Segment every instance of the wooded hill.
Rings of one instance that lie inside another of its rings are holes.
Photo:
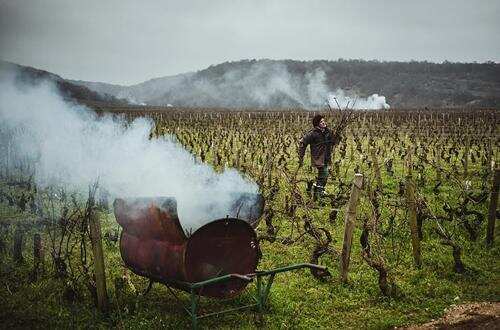
[[[100,103],[121,105],[122,104],[127,104],[126,100],[120,100],[113,96],[99,91],[92,90],[80,84],[75,84],[55,74],[50,72],[16,64],[0,60],[0,77],[4,78],[11,76],[15,83],[26,85],[33,85],[45,82],[53,83],[61,95],[66,99],[83,103]]]
[[[336,61],[317,60],[313,61],[273,60],[245,60],[214,65],[197,72],[152,79],[136,85],[124,86],[74,81],[95,91],[109,93],[119,98],[126,98],[133,102],[164,106],[170,104],[175,106],[232,107],[243,108],[247,107],[274,108],[300,107],[313,108],[322,106],[327,93],[342,89],[346,94],[366,97],[376,93],[385,96],[388,104],[393,108],[450,107],[475,107],[500,108],[500,64],[490,62],[484,63],[385,62],[341,59]]]
[[[324,107],[325,99],[329,93],[339,93],[340,89],[345,95],[353,97],[367,97],[373,94],[383,95],[391,108],[421,108],[428,107],[450,108],[459,107],[482,108],[500,108],[500,64],[491,62],[485,63],[472,63],[386,62],[355,60],[338,60],[334,61],[318,60],[313,61],[265,60],[244,60],[213,65],[200,71],[152,79],[136,85],[126,86],[95,82],[68,80],[49,72],[7,62],[0,60],[0,74],[16,71],[18,81],[34,83],[45,79],[53,81],[59,90],[65,97],[85,103],[97,103],[122,105],[127,103],[158,106],[197,107],[256,108],[301,108],[312,109]]]

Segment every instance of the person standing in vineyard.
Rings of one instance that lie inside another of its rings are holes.
[[[310,145],[311,161],[311,165],[317,168],[318,172],[316,182],[313,186],[314,198],[316,201],[323,196],[328,177],[328,167],[331,161],[332,148],[340,142],[340,136],[334,133],[327,127],[327,123],[322,115],[318,114],[314,116],[312,121],[313,129],[307,132],[299,141],[299,147],[298,151],[299,155],[299,167],[302,167],[305,153],[308,145]]]

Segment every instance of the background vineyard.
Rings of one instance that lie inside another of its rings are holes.
[[[304,167],[298,168],[297,141],[311,126],[311,120],[316,112],[296,111],[231,111],[222,109],[126,108],[95,107],[99,115],[110,114],[130,121],[137,117],[147,117],[155,123],[150,139],[173,137],[189,151],[197,161],[211,164],[218,172],[234,167],[259,184],[265,199],[264,215],[257,230],[263,255],[259,267],[265,269],[288,264],[313,261],[328,267],[332,276],[324,277],[303,272],[287,274],[279,277],[271,295],[270,307],[263,320],[257,320],[253,313],[232,314],[202,321],[202,326],[228,328],[265,326],[271,328],[387,327],[418,322],[439,316],[447,306],[465,301],[499,301],[500,272],[498,239],[490,248],[484,246],[489,200],[500,140],[497,110],[415,110],[359,111],[355,120],[344,131],[341,142],[334,150],[324,206],[314,202],[306,190],[316,176],[307,157]],[[48,237],[62,235],[53,222],[41,223],[30,203],[36,191],[29,179],[29,164],[19,164],[14,172],[5,162],[2,168],[0,245],[2,254],[0,319],[14,326],[32,326],[36,323],[54,326],[84,326],[88,320],[96,316],[91,297],[78,270],[66,274],[66,279],[55,279],[57,260],[46,255],[46,271],[35,280],[30,279],[33,235],[40,232],[48,251],[54,251],[55,241]],[[148,284],[145,279],[124,272],[116,241],[118,228],[111,211],[104,206],[100,212],[106,237],[105,252],[112,308],[108,316],[97,315],[99,327],[187,327],[190,323],[163,286],[156,286],[146,297],[137,293]],[[348,284],[341,283],[338,270],[344,230],[344,214],[355,172],[363,174],[364,182],[358,209]],[[408,205],[415,202],[422,256],[422,267],[415,266],[412,251]],[[22,221],[31,225],[25,225],[24,263],[14,263],[7,253],[14,243],[17,229]],[[252,295],[245,293],[234,302],[206,302],[206,306],[213,308],[250,301]],[[329,125],[334,127],[342,114],[336,110],[323,112]],[[379,264],[387,273],[388,286],[384,289],[379,283]],[[77,303],[65,296],[69,285],[81,298]],[[410,201],[407,192],[409,183],[416,184],[415,199]],[[74,252],[63,255],[69,265],[75,256]],[[3,144],[2,153],[7,154],[7,144]],[[8,141],[8,132],[3,132],[3,140]],[[67,241],[79,238],[76,234]]]

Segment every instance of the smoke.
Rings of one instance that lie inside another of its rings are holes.
[[[385,109],[389,108],[384,96],[374,94],[364,98],[354,91],[347,91],[330,87],[325,71],[320,68],[306,70],[292,65],[288,66],[283,63],[263,60],[264,61],[244,61],[233,64],[223,64],[201,71],[177,84],[165,86],[160,85],[161,79],[156,82],[149,82],[150,88],[158,90],[164,88],[168,91],[153,100],[136,96],[143,102],[160,105],[170,104],[181,106],[244,108],[292,108],[317,109],[325,107],[327,101],[336,97],[343,109],[349,103],[352,108],[354,98],[358,101],[354,105],[354,109]]]
[[[234,86],[238,89],[243,91],[247,90],[250,97],[250,103],[261,106],[267,104],[275,104],[278,106],[283,106],[287,104],[290,106],[305,106],[304,100],[300,92],[300,82],[291,75],[284,65],[276,65],[270,66],[262,64],[253,64],[248,72],[243,72],[235,70],[229,72],[224,75],[224,83],[225,87]]]
[[[198,161],[172,137],[149,140],[149,136],[153,123],[149,120],[140,118],[128,123],[111,116],[98,117],[83,106],[68,103],[60,96],[53,85],[47,82],[32,86],[20,85],[14,81],[13,75],[6,75],[0,79],[0,130],[14,130],[13,147],[20,157],[35,159],[35,181],[41,187],[47,187],[55,184],[83,192],[87,190],[89,185],[98,179],[100,188],[104,188],[112,197],[155,197],[162,196],[175,197],[177,201],[179,218],[186,231],[193,231],[207,222],[230,214],[232,206],[242,194],[258,194],[258,186],[244,177],[235,169],[227,169],[221,173],[215,172],[213,168]]]
[[[307,87],[309,102],[312,107],[324,105],[326,101],[333,108],[341,107],[343,109],[347,108],[361,110],[370,110],[389,109],[390,107],[386,101],[385,96],[374,94],[365,98],[361,97],[353,92],[347,92],[339,88],[332,92],[329,89],[326,83],[326,73],[322,70],[318,69],[312,73],[308,73],[306,76],[308,82]]]
[[[326,82],[326,73],[322,70],[318,69],[311,73],[308,72],[306,75],[307,85],[307,91],[310,105],[313,107],[323,106],[330,93],[329,89],[325,82]]]
[[[340,106],[343,109],[347,108],[352,109],[376,110],[381,109],[389,109],[390,107],[386,101],[385,96],[374,94],[366,98],[361,98],[356,95],[348,95],[344,90],[339,89],[332,93],[329,93],[327,101],[332,108],[336,108]]]

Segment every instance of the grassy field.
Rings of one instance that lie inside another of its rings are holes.
[[[442,315],[449,306],[467,302],[500,300],[500,248],[498,236],[491,247],[485,247],[487,216],[493,176],[492,164],[498,164],[499,128],[496,111],[415,111],[363,112],[343,133],[343,140],[334,153],[324,205],[318,205],[306,191],[306,184],[315,178],[307,157],[305,166],[297,172],[297,140],[310,126],[311,112],[236,112],[205,110],[167,113],[159,111],[130,113],[124,117],[130,120],[137,116],[147,116],[156,123],[150,138],[172,135],[199,160],[210,164],[220,171],[226,167],[234,167],[258,183],[266,200],[263,218],[257,230],[263,255],[258,267],[263,270],[296,263],[311,262],[315,248],[323,247],[325,252],[317,257],[318,264],[327,266],[332,276],[322,280],[317,279],[307,270],[278,274],[263,318],[254,310],[236,312],[203,319],[200,328],[241,329],[268,328],[361,328],[382,329],[424,322]],[[98,213],[102,228],[110,309],[105,315],[96,309],[92,295],[92,258],[85,221],[87,195],[61,196],[61,187],[37,190],[21,165],[8,172],[5,165],[0,174],[0,323],[2,328],[189,328],[192,323],[179,304],[164,285],[155,284],[149,293],[144,295],[148,280],[125,270],[116,237],[120,229],[110,208],[100,207]],[[344,214],[355,172],[364,174],[365,182],[358,207],[348,283],[340,282],[339,263],[344,233]],[[406,189],[409,181],[416,184],[417,215],[421,222],[421,268],[416,267],[413,260]],[[228,301],[201,298],[201,312],[210,312],[251,303],[255,294],[255,283],[251,283],[241,295]],[[390,294],[383,294],[379,286],[379,273],[366,262],[366,245],[362,244],[362,236],[370,243],[369,257],[384,264],[391,290]],[[44,270],[33,275],[33,236],[41,234],[45,252]],[[14,262],[12,254],[15,237],[23,232],[23,261]],[[442,244],[447,239],[460,248],[464,271],[456,271],[451,246]],[[65,272],[57,271],[55,255],[59,255],[66,268]],[[333,128],[339,120],[338,115],[327,113],[327,120]],[[189,304],[188,294],[176,291],[182,304]],[[377,168],[374,163],[379,164],[382,187],[377,188]],[[88,255],[82,258],[82,246]]]

